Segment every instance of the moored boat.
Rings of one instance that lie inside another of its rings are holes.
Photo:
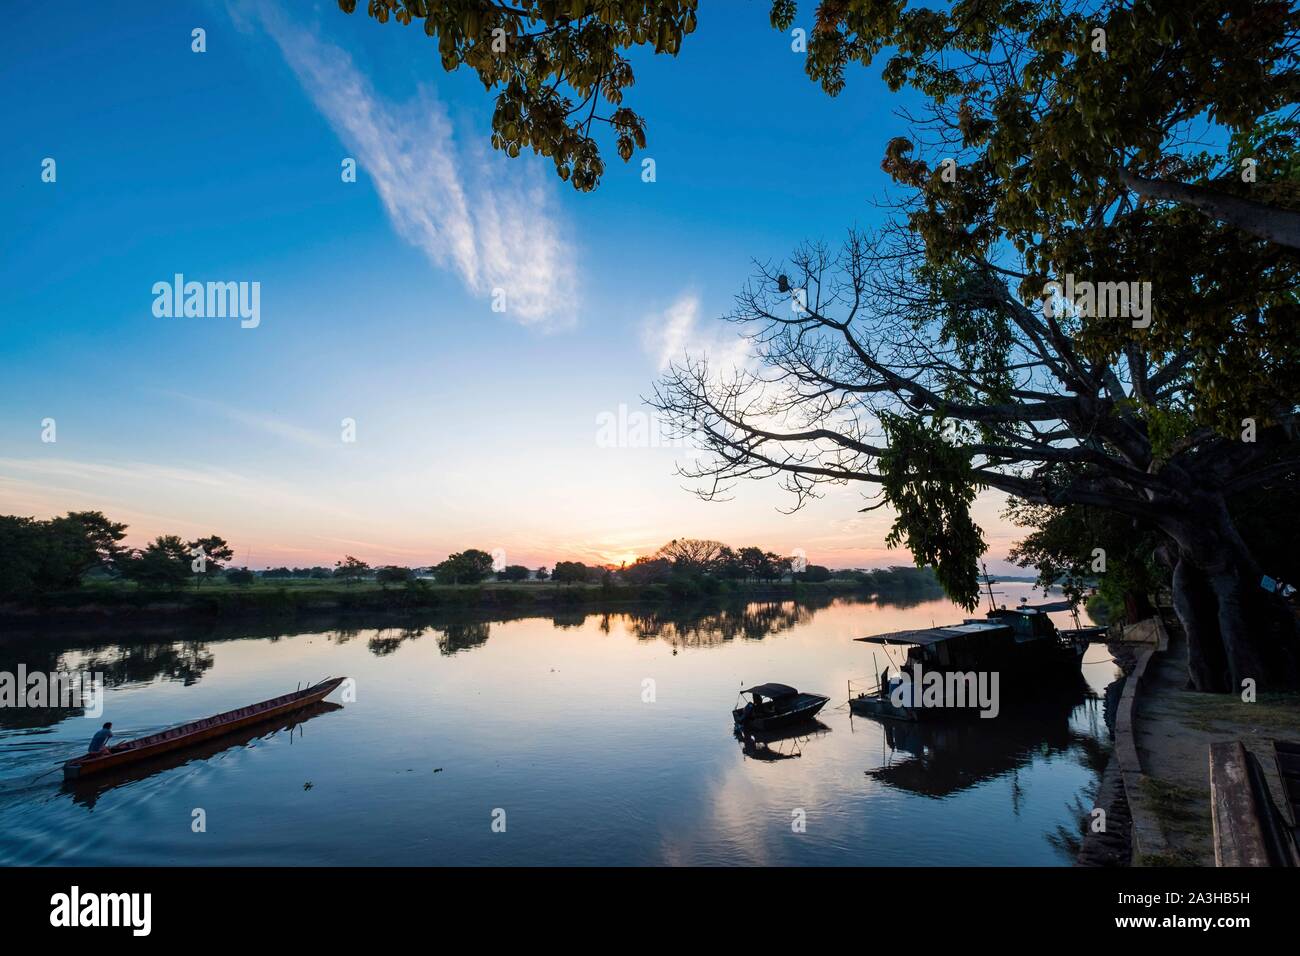
[[[295,692],[175,727],[69,760],[63,766],[65,780],[73,780],[106,770],[120,767],[206,741],[254,724],[277,718],[319,702],[335,690],[346,678],[327,679]]]
[[[760,730],[767,730],[785,727],[813,718],[830,699],[821,695],[802,693],[790,686],[777,683],[765,683],[740,691],[741,697],[750,696],[750,702],[732,711],[735,725]]]
[[[974,695],[964,692],[976,680],[995,677],[1012,698],[1033,699],[1051,684],[1076,682],[1088,643],[1096,637],[1087,628],[1060,632],[1046,614],[1051,605],[1040,607],[999,608],[990,610],[985,618],[969,618],[958,624],[885,633],[855,640],[890,647],[906,648],[905,657],[891,676],[889,667],[865,681],[866,687],[854,694],[856,681],[850,681],[850,708],[854,713],[911,721],[973,715],[987,710]],[[945,686],[963,691],[956,700],[945,699],[937,704],[925,701],[913,675],[942,676]]]

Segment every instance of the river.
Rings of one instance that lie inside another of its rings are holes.
[[[0,863],[8,865],[450,865],[494,864],[917,865],[1069,865],[1109,745],[1099,696],[1117,673],[1104,645],[1089,648],[1078,694],[1056,691],[1033,712],[953,725],[890,724],[849,714],[846,681],[878,671],[884,653],[851,638],[877,632],[958,621],[964,614],[942,599],[906,605],[837,600],[820,607],[761,602],[695,612],[654,609],[498,620],[464,614],[408,627],[195,627],[155,636],[53,635],[0,641],[0,670],[81,669],[104,674],[103,717],[58,710],[0,709]],[[122,739],[266,699],[330,675],[352,677],[355,690],[285,725],[272,725],[126,774],[70,785],[49,770],[79,752],[105,719]],[[739,688],[772,680],[831,697],[814,732],[762,744],[735,738],[730,714]]]

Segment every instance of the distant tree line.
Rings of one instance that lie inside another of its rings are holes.
[[[160,535],[141,549],[122,546],[127,527],[94,510],[46,520],[0,515],[0,599],[22,599],[79,587],[93,577],[131,581],[141,588],[173,590],[221,577],[228,583],[245,587],[258,581],[333,580],[351,584],[370,579],[382,587],[419,585],[422,578],[431,577],[439,584],[474,585],[492,579],[505,582],[550,581],[556,585],[665,586],[670,594],[683,596],[715,594],[739,582],[772,583],[783,580],[813,583],[842,579],[879,592],[920,592],[937,586],[931,570],[900,567],[874,571],[833,571],[756,547],[734,548],[710,539],[675,538],[652,554],[618,567],[559,560],[551,570],[514,564],[496,571],[491,553],[473,548],[451,554],[444,561],[424,569],[390,565],[375,567],[349,554],[332,567],[271,568],[260,572],[227,566],[235,554],[225,539],[215,534],[187,541],[179,535]]]

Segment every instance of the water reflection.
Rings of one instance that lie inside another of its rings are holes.
[[[1100,705],[1081,680],[1058,698],[1008,708],[994,718],[964,717],[926,721],[902,721],[888,718],[854,717],[855,722],[865,720],[881,726],[888,755],[883,765],[866,771],[866,775],[897,789],[939,799],[975,786],[987,780],[1013,773],[1037,757],[1050,757],[1071,752],[1096,739],[1090,733],[1076,729],[1076,713],[1082,704],[1096,713]]]
[[[796,726],[774,731],[753,730],[747,727],[736,727],[735,736],[740,741],[742,752],[746,758],[769,762],[802,757],[802,745],[817,737],[831,732],[831,728],[819,720],[813,719]]]
[[[796,864],[1058,864],[1070,862],[1070,843],[1109,746],[1097,699],[1115,665],[1099,663],[1088,688],[1054,695],[1040,708],[955,727],[893,724],[850,716],[846,681],[872,671],[873,660],[852,637],[962,616],[944,600],[914,605],[837,601],[762,601],[689,607],[640,606],[534,614],[501,612],[184,626],[172,633],[49,632],[29,639],[0,638],[0,669],[100,670],[108,686],[104,716],[124,735],[144,733],[273,697],[324,673],[356,678],[358,699],[296,715],[292,723],[260,727],[70,788],[47,773],[84,748],[99,720],[77,719],[77,711],[0,709],[0,864],[546,864],[773,863]],[[776,734],[733,735],[731,711],[737,689],[776,680],[834,695],[815,723]],[[219,825],[193,840],[189,814],[200,805]],[[489,814],[494,807],[509,808],[509,835],[492,834]],[[808,831],[792,839],[790,808],[807,809]],[[882,849],[899,832],[908,836],[908,857]]]
[[[131,643],[60,649],[49,640],[0,643],[0,671],[17,674],[21,665],[29,675],[38,672],[47,675],[70,671],[97,676],[106,688],[145,684],[158,680],[178,682],[185,686],[193,685],[213,666],[214,658],[205,643],[194,641]],[[34,728],[55,726],[67,718],[81,716],[85,707],[29,707],[0,707],[0,728]]]

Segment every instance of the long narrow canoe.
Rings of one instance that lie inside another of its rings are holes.
[[[250,725],[272,719],[319,702],[336,689],[346,678],[339,677],[325,680],[295,692],[189,723],[67,761],[64,765],[64,778],[68,780],[78,779],[107,769],[120,767],[212,739]]]

